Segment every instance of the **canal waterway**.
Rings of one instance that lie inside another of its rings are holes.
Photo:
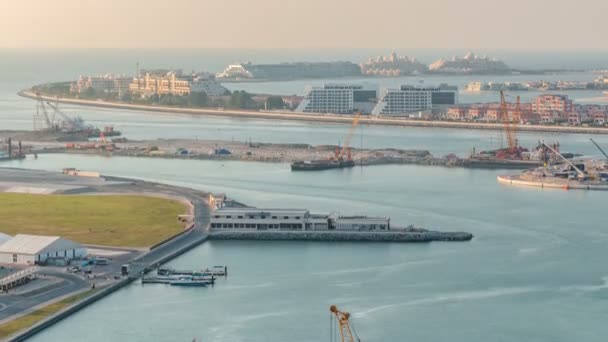
[[[287,164],[121,158],[68,155],[40,155],[38,159],[5,162],[0,165],[59,171],[66,166],[99,171],[106,174],[146,179],[220,192],[251,205],[263,207],[301,207],[316,211],[390,216],[393,224],[414,224],[432,229],[473,232],[475,239],[467,243],[394,244],[209,241],[170,263],[179,269],[228,264],[230,276],[211,288],[178,288],[155,285],[132,284],[39,334],[33,341],[107,340],[152,341],[307,341],[329,340],[329,304],[334,304],[352,313],[356,330],[364,341],[410,340],[425,341],[604,341],[608,328],[603,322],[608,314],[608,219],[605,214],[608,193],[507,187],[496,183],[496,175],[514,171],[454,169],[406,165],[391,165],[307,173],[291,173]],[[113,124],[130,138],[189,138],[335,144],[344,137],[347,127],[340,125],[164,115],[69,106],[62,106],[67,113],[78,114],[94,125]],[[109,72],[121,67],[126,56],[138,56],[133,53],[108,57],[105,52],[80,61],[77,55],[51,55],[52,66],[39,66],[43,58],[34,54],[28,58],[10,55],[3,67],[7,75],[0,84],[0,129],[30,129],[35,102],[15,96],[16,91],[36,83],[75,78],[78,74]],[[450,153],[465,154],[472,148],[484,149],[500,146],[499,132],[467,130],[365,126],[353,140],[368,147],[421,148],[439,155]],[[541,139],[560,142],[563,150],[599,155],[585,135],[539,134],[520,133],[521,143],[528,146]],[[206,64],[202,56],[199,63],[179,55],[175,63],[192,67]],[[147,59],[168,67],[169,56],[154,54]],[[596,136],[598,143],[608,146],[607,136]]]

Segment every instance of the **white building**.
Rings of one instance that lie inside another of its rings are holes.
[[[450,86],[443,84],[438,87],[418,87],[403,85],[399,89],[385,88],[381,90],[378,102],[372,111],[372,115],[396,115],[428,110],[442,106],[447,106],[457,104],[457,87]]]
[[[87,250],[84,246],[69,240],[56,236],[44,236],[21,234],[17,234],[16,236],[0,245],[0,263],[5,264],[22,264],[27,265],[40,264],[44,264],[48,258],[61,258],[69,260],[84,258],[87,254]]]
[[[217,78],[237,79],[248,78],[246,79],[253,78],[252,73],[246,68],[244,64],[231,64],[222,72],[217,74]]]
[[[377,90],[374,86],[370,85],[338,84],[326,84],[322,87],[306,87],[304,98],[296,110],[297,112],[316,113],[324,113],[347,114],[353,113],[360,110],[364,113],[369,113],[373,107],[373,103],[377,100]]]
[[[218,82],[214,79],[210,78],[194,78],[190,86],[190,92],[203,92],[207,94],[207,96],[212,96],[216,97],[225,95],[228,90],[224,87]]]
[[[211,215],[211,229],[216,230],[221,230],[225,229],[249,231],[254,230],[349,230],[386,230],[390,229],[390,218],[371,217],[363,216],[340,216],[332,214],[327,215],[321,214],[311,214],[307,209],[265,209],[246,207],[248,208],[229,208],[225,207],[217,210]]]

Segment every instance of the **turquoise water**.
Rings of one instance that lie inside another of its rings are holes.
[[[169,341],[199,339],[211,341],[313,341],[329,339],[328,305],[335,304],[353,313],[355,327],[363,340],[474,341],[500,340],[541,341],[603,341],[608,329],[603,322],[608,312],[608,270],[606,266],[608,235],[608,219],[604,216],[608,192],[574,192],[507,187],[496,184],[495,175],[508,172],[412,166],[382,166],[318,173],[293,173],[283,164],[111,158],[84,156],[42,155],[39,159],[11,162],[11,166],[57,170],[69,166],[226,192],[235,198],[256,206],[305,207],[317,211],[333,210],[342,213],[389,215],[394,223],[412,223],[442,230],[465,230],[476,235],[471,243],[435,243],[420,245],[239,242],[209,242],[173,261],[171,266],[187,268],[219,264],[229,264],[230,276],[211,289],[181,289],[133,284],[45,331],[32,340],[39,341],[69,340],[85,335],[89,341],[123,340],[142,341],[156,340]]]
[[[440,230],[464,230],[476,235],[471,243],[393,244],[356,244],[241,242],[209,242],[171,262],[172,267],[189,268],[221,264],[229,265],[230,276],[210,289],[190,289],[134,284],[111,295],[34,337],[33,341],[192,341],[316,341],[329,339],[329,304],[334,304],[353,313],[353,322],[363,341],[604,341],[608,328],[604,322],[608,312],[608,219],[605,214],[608,193],[515,188],[498,185],[495,176],[512,171],[476,170],[397,165],[335,170],[319,173],[291,173],[285,164],[115,158],[91,156],[40,155],[38,160],[29,159],[0,165],[60,171],[65,166],[117,175],[142,178],[220,192],[252,205],[263,207],[303,207],[316,211],[390,216],[395,224],[413,224]],[[14,92],[35,83],[74,78],[83,73],[117,71],[129,72],[129,61],[139,59],[159,67],[222,68],[225,58],[243,53],[252,59],[272,62],[294,57],[287,52],[271,57],[261,52],[234,51],[217,54],[203,52],[170,54],[151,51],[10,53],[0,67],[5,77],[0,82],[0,129],[30,129],[34,102],[17,97]],[[346,133],[346,126],[165,115],[64,106],[66,112],[80,114],[95,125],[113,124],[130,138],[186,138],[251,140],[269,142],[337,143]],[[496,132],[462,130],[365,126],[353,141],[368,147],[423,148],[439,155],[449,153],[465,154],[472,148],[498,147],[500,141]],[[539,139],[561,142],[563,150],[599,155],[585,135],[569,135],[521,133],[520,141],[529,147]],[[531,59],[577,67],[562,59],[533,54]],[[589,60],[585,67],[600,67],[605,58],[596,60],[583,53],[575,57]],[[595,136],[595,140],[608,147],[608,136]],[[514,56],[521,63],[532,55]],[[310,57],[321,58],[327,55],[310,53]],[[356,55],[344,52],[343,57]]]

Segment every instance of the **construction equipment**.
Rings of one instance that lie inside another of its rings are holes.
[[[508,148],[511,153],[515,153],[518,149],[516,137],[516,126],[513,121],[509,114],[507,104],[505,97],[504,91],[500,90],[500,119],[503,124],[504,130],[508,145]],[[520,109],[519,98],[518,96],[517,101],[516,113],[520,114]]]
[[[591,138],[590,137],[591,142],[595,145],[606,158],[608,161],[608,154],[600,147],[598,143],[597,143]]]
[[[330,320],[335,320],[340,333],[341,342],[360,342],[360,340],[353,328],[351,332],[351,325],[349,321],[350,317],[350,313],[341,311],[334,305],[330,305],[330,314],[331,312]],[[330,338],[333,338],[333,333],[334,332],[330,331]],[[332,321],[331,327],[329,328],[333,330],[334,325]]]
[[[348,132],[345,139],[342,147],[337,147],[335,153],[335,159],[341,161],[345,159],[348,160],[352,160],[350,144],[354,133],[358,125],[361,116],[361,112],[357,112],[354,117]]]
[[[584,180],[588,178],[587,174],[566,158],[560,153],[550,146],[543,142],[542,143],[543,145],[561,159],[567,164],[574,170],[575,170],[577,174],[577,178],[581,179],[579,180]]]
[[[83,131],[87,129],[84,125],[83,120],[79,117],[74,117],[76,118],[71,117],[59,109],[58,103],[54,104],[47,101],[47,105],[54,110],[54,113],[59,115],[63,119],[59,125],[64,131],[71,132],[76,132]]]
[[[50,118],[46,107],[40,93],[36,93],[37,97],[36,114],[34,117],[34,130],[55,130],[53,121],[55,120]]]
[[[100,143],[99,148],[103,149],[107,151],[113,151],[115,147],[115,145],[107,140],[105,136],[104,132],[100,132],[100,139],[101,145]]]

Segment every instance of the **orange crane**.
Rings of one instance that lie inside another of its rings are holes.
[[[105,134],[102,132],[100,132],[100,139],[101,143],[99,147],[108,151],[113,151],[114,147],[114,144],[107,141],[106,137],[105,139]]]
[[[345,159],[345,153],[347,160],[352,160],[350,144],[354,133],[358,125],[361,116],[361,112],[357,112],[357,113],[353,119],[351,126],[344,141],[344,147],[336,149],[335,158],[340,161]]]
[[[508,145],[508,150],[512,153],[516,153],[518,149],[516,135],[516,127],[512,117],[510,117],[508,111],[507,103],[505,99],[505,94],[501,89],[500,94],[500,120],[502,121]],[[518,102],[517,106],[516,111],[519,115],[520,111],[519,98],[518,96]]]
[[[331,305],[330,308],[331,317],[336,320],[340,334],[341,342],[359,342],[361,341],[356,334],[356,331],[353,335],[354,328],[351,332],[351,325],[349,321],[350,313],[341,311],[334,305]],[[333,323],[331,327],[333,328]]]

